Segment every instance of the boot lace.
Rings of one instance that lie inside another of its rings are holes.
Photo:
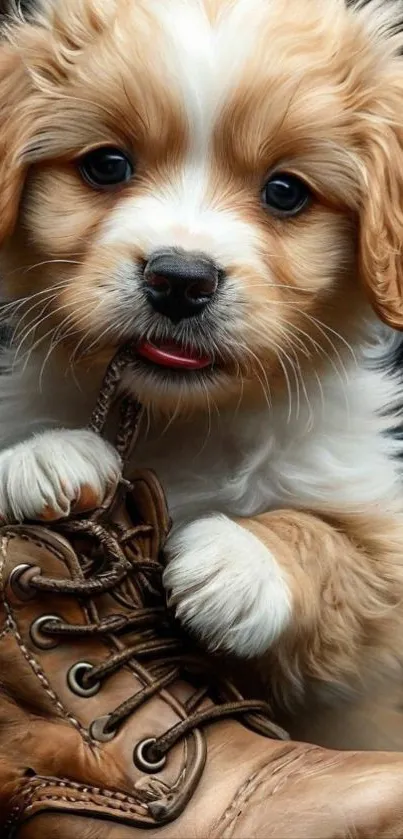
[[[137,590],[141,591],[145,604],[149,599],[152,605],[137,608],[124,614],[108,617],[92,623],[76,625],[50,618],[41,628],[42,634],[67,640],[78,637],[122,635],[126,632],[136,632],[136,641],[108,657],[105,661],[88,669],[81,677],[83,688],[89,689],[101,683],[129,663],[136,669],[145,665],[152,681],[114,709],[103,725],[103,736],[114,735],[125,720],[146,702],[185,673],[193,676],[210,672],[221,694],[219,704],[199,709],[211,689],[205,686],[198,688],[185,705],[188,716],[154,741],[148,748],[148,757],[153,763],[159,761],[182,738],[195,729],[227,717],[243,717],[245,722],[266,735],[278,739],[288,739],[288,735],[271,721],[272,709],[268,703],[260,700],[244,700],[226,679],[219,686],[216,674],[203,657],[193,653],[189,643],[169,614],[164,603],[161,577],[163,566],[157,561],[143,557],[136,545],[136,538],[150,531],[149,525],[140,525],[124,532],[90,519],[61,522],[56,529],[68,538],[87,537],[101,549],[103,569],[97,574],[91,573],[88,579],[70,580],[51,579],[38,573],[30,578],[29,585],[39,593],[87,598],[114,592],[131,574],[135,580]],[[137,556],[129,561],[123,551],[128,542]],[[232,701],[222,701],[226,695]]]
[[[98,665],[88,665],[81,673],[80,680],[84,689],[100,687],[104,681],[127,664],[142,677],[147,673],[146,685],[115,708],[102,722],[102,739],[109,739],[136,710],[184,674],[196,679],[211,677],[211,684],[198,686],[184,705],[187,716],[157,738],[152,738],[147,746],[147,759],[154,765],[163,759],[177,742],[197,729],[228,717],[241,717],[243,722],[266,736],[278,739],[288,739],[288,734],[272,721],[272,709],[266,701],[243,699],[237,689],[226,679],[220,679],[206,656],[197,653],[167,609],[162,583],[163,562],[143,556],[138,540],[153,531],[150,525],[141,522],[129,530],[109,520],[107,507],[85,516],[76,517],[51,525],[53,529],[85,548],[78,553],[84,575],[78,579],[65,580],[48,578],[37,568],[29,580],[29,587],[39,593],[77,597],[85,601],[107,594],[117,594],[124,581],[132,581],[139,595],[140,606],[122,613],[84,624],[76,625],[50,617],[41,626],[41,634],[61,640],[94,637],[122,637],[126,633],[134,634],[135,642],[127,644]],[[107,372],[90,425],[96,433],[103,433],[122,374],[132,359],[132,348],[124,348],[113,361]],[[120,419],[115,445],[124,463],[136,439],[141,413],[140,406],[129,397],[121,401]],[[130,482],[122,479],[122,496],[131,489]],[[205,704],[212,693],[213,684],[216,704]],[[130,546],[130,560],[124,553]]]

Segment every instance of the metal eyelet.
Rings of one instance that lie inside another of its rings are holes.
[[[95,695],[99,691],[101,684],[99,681],[90,686],[86,687],[82,684],[82,677],[87,673],[93,670],[93,665],[87,662],[78,662],[71,667],[67,675],[67,680],[69,688],[77,695],[83,697],[90,697]]]
[[[90,726],[89,731],[91,737],[96,740],[100,742],[107,742],[111,740],[115,737],[117,733],[117,729],[113,729],[110,731],[105,730],[110,717],[109,715],[105,715],[93,721]]]
[[[29,564],[20,564],[14,568],[10,574],[8,581],[9,587],[16,598],[21,601],[27,601],[37,597],[37,591],[30,585],[30,581],[32,578],[41,574],[41,570],[38,566],[34,566]]]
[[[148,738],[139,742],[135,748],[133,754],[133,760],[137,768],[147,773],[152,773],[160,771],[163,769],[166,763],[166,755],[162,756],[159,760],[153,761],[147,757],[147,750],[157,742],[156,738]]]
[[[35,646],[40,649],[51,649],[57,646],[59,642],[56,638],[43,632],[43,626],[47,623],[51,621],[61,622],[61,618],[59,616],[48,614],[50,615],[45,615],[38,618],[33,622],[30,628],[30,637]]]

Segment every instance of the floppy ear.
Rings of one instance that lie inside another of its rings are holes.
[[[399,98],[398,118],[401,124],[397,125],[388,120],[373,122],[368,130],[366,141],[371,136],[365,170],[365,181],[364,194],[361,201],[360,226],[360,247],[361,277],[373,307],[381,319],[395,329],[403,330],[403,91]]]
[[[24,183],[26,164],[24,160],[24,147],[28,131],[28,116],[21,107],[26,99],[29,82],[24,66],[17,52],[12,47],[5,43],[0,43],[0,244],[12,233],[17,219],[19,203]]]

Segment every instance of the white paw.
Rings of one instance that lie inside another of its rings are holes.
[[[11,522],[33,519],[49,521],[68,516],[73,509],[77,512],[93,509],[101,503],[110,487],[116,484],[120,476],[121,466],[119,457],[112,447],[91,431],[83,429],[77,430],[58,429],[44,432],[1,453],[0,458],[0,520]]]
[[[258,538],[224,515],[214,515],[196,521],[180,529],[169,538],[167,548],[168,564],[164,574],[164,584],[168,594],[170,604],[176,606],[176,615],[183,625],[208,645],[210,649],[224,651],[246,658],[263,654],[287,626],[291,617],[291,595],[284,574],[271,553]]]

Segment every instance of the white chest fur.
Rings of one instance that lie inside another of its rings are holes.
[[[208,512],[219,512],[237,516],[248,516],[283,506],[328,511],[361,512],[373,504],[394,505],[401,493],[400,472],[396,457],[401,445],[385,433],[395,421],[381,413],[397,399],[396,385],[391,379],[377,372],[353,368],[345,382],[333,374],[322,380],[320,393],[314,386],[307,388],[304,402],[288,404],[288,399],[270,409],[265,405],[259,409],[222,413],[207,419],[188,418],[166,426],[154,427],[135,452],[141,463],[154,468],[164,485],[174,522],[180,522]]]

